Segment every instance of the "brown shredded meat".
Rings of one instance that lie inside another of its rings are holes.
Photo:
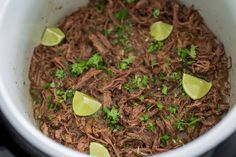
[[[107,147],[112,156],[133,157],[150,155],[167,151],[181,146],[195,139],[213,127],[229,109],[229,96],[230,84],[228,80],[228,73],[230,66],[230,62],[225,53],[223,45],[206,25],[199,12],[192,7],[187,7],[175,0],[137,0],[132,3],[128,3],[124,0],[103,0],[105,8],[101,11],[97,8],[101,0],[91,0],[88,6],[81,8],[66,18],[59,26],[67,37],[59,46],[49,47],[40,45],[35,48],[30,67],[29,76],[31,83],[31,93],[34,100],[34,116],[39,122],[40,128],[44,134],[62,144],[78,151],[88,153],[90,142],[95,141],[100,143]],[[72,96],[68,96],[71,89],[83,92],[95,98],[109,109],[116,107],[119,112],[119,120],[112,125],[102,109],[95,114],[87,117],[76,116],[72,108]],[[213,86],[208,94],[199,100],[193,100],[186,95],[181,86],[181,79],[172,74],[181,75],[187,73],[211,82]],[[150,46],[154,41],[149,33],[151,24],[158,21],[162,21],[173,25],[174,29],[170,36],[163,42],[163,47],[152,53],[147,52]],[[102,68],[91,67],[80,74],[75,75],[71,73],[72,64],[87,60],[97,53],[101,56],[104,64]],[[187,49],[195,45],[196,56],[192,63],[185,63],[178,54],[179,49]],[[148,84],[131,90],[132,86],[132,80],[136,77],[142,78],[148,76]],[[123,69],[119,68],[120,63],[130,56],[135,56],[134,62],[128,64],[128,68]],[[116,13],[123,9],[128,9],[128,18],[120,21]],[[59,68],[64,71],[64,78],[59,78],[54,75]],[[156,9],[160,10],[158,17],[154,17],[152,12]],[[167,86],[166,95],[163,89],[163,85]],[[123,28],[123,32],[118,31]]]

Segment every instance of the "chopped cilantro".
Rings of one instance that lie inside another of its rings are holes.
[[[178,55],[181,61],[190,65],[194,63],[196,58],[196,46],[192,45],[191,46],[188,50],[188,48],[179,48],[178,51]]]
[[[49,87],[54,88],[57,86],[55,82],[51,82],[49,85]]]
[[[97,9],[99,13],[103,13],[105,9],[105,6],[107,1],[105,0],[99,0],[99,2],[97,6]]]
[[[142,81],[142,86],[146,87],[148,84],[148,82],[149,80],[147,75],[144,75]]]
[[[150,115],[151,114],[147,113],[141,117],[140,118],[141,121],[146,122],[150,119]]]
[[[174,72],[171,74],[171,78],[175,80],[180,81],[182,80],[182,73],[180,72]]]
[[[65,91],[61,90],[57,90],[56,93],[58,96],[61,96],[65,94]]]
[[[188,123],[189,126],[192,127],[194,126],[201,121],[201,119],[197,117],[193,116],[192,116]]]
[[[157,107],[159,110],[163,110],[164,107],[162,103],[160,101],[158,102],[157,103]]]
[[[155,125],[151,122],[147,125],[150,125],[148,127],[150,131],[154,132],[155,131],[156,131]]]
[[[100,54],[99,55],[98,53],[94,55],[90,58],[89,59],[86,64],[87,66],[96,68],[97,69],[101,69],[101,68],[103,65],[103,60]]]
[[[100,69],[102,68],[104,63],[102,58],[100,54],[99,55],[98,53],[94,55],[86,61],[79,61],[79,63],[74,63],[71,68],[71,72],[72,74],[77,76],[81,74],[86,70],[89,70],[87,69],[94,67],[92,68]]]
[[[128,83],[124,85],[124,88],[130,92],[131,93],[135,91],[136,89],[146,87],[148,84],[148,78],[145,74],[143,77],[143,78],[137,75],[135,75],[135,77]]]
[[[123,0],[127,3],[132,3],[137,2],[137,0]]]
[[[86,62],[83,61],[79,63],[74,63],[71,68],[71,72],[72,74],[77,76],[81,74],[86,70],[88,69],[88,65],[87,67]]]
[[[55,76],[59,79],[63,79],[65,77],[65,73],[63,69],[57,69]]]
[[[184,131],[185,129],[186,123],[182,120],[177,120],[175,123],[175,127],[180,131]]]
[[[170,113],[175,114],[177,113],[177,106],[170,106],[169,109],[168,109]]]
[[[58,96],[62,96],[63,100],[65,101],[69,99],[69,98],[73,98],[75,91],[71,89],[69,89],[65,91],[61,90],[57,90],[56,93]]]
[[[145,98],[144,95],[141,95],[139,98],[141,102],[143,102]]]
[[[106,107],[103,108],[103,112],[107,113],[106,114],[107,119],[109,120],[110,124],[117,124],[119,121],[119,115],[120,117],[119,109],[113,106],[111,110]]]
[[[156,9],[153,10],[152,14],[154,18],[158,18],[160,14],[160,10],[156,8]]]
[[[103,30],[102,34],[106,36],[110,35],[112,33],[113,29],[106,29],[104,30]]]
[[[52,96],[48,96],[47,99],[48,103],[51,103],[52,99]]]
[[[136,57],[134,56],[130,56],[126,59],[121,60],[120,64],[119,65],[119,69],[123,70],[127,70],[128,69],[130,64],[132,64]]]
[[[55,110],[57,106],[57,104],[51,104],[53,103],[49,104],[49,109],[51,110]]]
[[[167,95],[168,91],[168,87],[166,85],[162,85],[162,90],[161,91],[163,95]]]
[[[118,20],[122,22],[127,19],[129,14],[128,9],[122,9],[118,11],[115,15],[115,16]]]
[[[153,53],[158,50],[161,50],[162,49],[164,45],[163,42],[158,41],[156,42],[151,43],[150,47],[149,45],[147,52],[148,50],[148,53]]]
[[[165,144],[172,138],[167,134],[162,134],[160,138],[160,142]]]

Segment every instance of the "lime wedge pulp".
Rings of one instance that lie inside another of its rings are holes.
[[[79,116],[87,116],[91,115],[95,113],[101,108],[102,104],[93,98],[81,92],[76,91],[74,95],[72,105],[74,113]]]
[[[184,73],[183,75],[182,84],[183,88],[188,95],[189,96],[194,100],[199,99],[205,96],[210,90],[212,86],[212,83],[210,82],[208,82],[204,80]]]
[[[46,28],[46,30],[45,30],[41,40],[41,44],[45,46],[55,46],[61,43],[62,41],[65,37],[65,35],[60,29],[55,27],[50,27],[52,28]]]
[[[110,157],[110,155],[106,147],[105,148],[102,144],[95,142],[91,142],[90,145],[90,156],[97,157]]]
[[[156,22],[151,25],[150,29],[150,33],[153,38],[158,41],[162,41],[168,38],[171,33],[173,30],[173,26],[169,24],[165,23],[161,21],[157,22]]]

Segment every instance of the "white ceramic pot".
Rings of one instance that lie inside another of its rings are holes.
[[[28,70],[34,46],[38,45],[42,33],[45,27],[54,25],[60,20],[88,2],[88,0],[0,0],[0,108],[6,118],[9,122],[25,140],[46,154],[51,156],[66,157],[77,157],[87,156],[63,146],[55,142],[41,133],[36,124],[32,116],[32,105],[29,93],[29,89]],[[224,119],[208,132],[192,142],[180,148],[158,155],[158,157],[190,157],[197,156],[209,150],[221,142],[236,130],[236,107],[233,107],[236,99],[235,93],[236,77],[235,73],[236,63],[236,15],[236,0],[181,0],[188,5],[195,5],[200,11],[209,26],[225,45],[227,54],[232,57],[233,67],[230,73],[232,86],[231,93],[231,109]]]

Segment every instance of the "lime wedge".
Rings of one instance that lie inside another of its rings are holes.
[[[90,145],[90,155],[94,157],[110,157],[110,155],[106,147],[105,148],[102,144],[95,142],[91,142]]]
[[[161,21],[157,22],[156,22],[151,25],[150,30],[151,30],[150,33],[153,38],[158,41],[162,41],[169,37],[169,36],[173,30],[173,26],[169,24],[165,23]]]
[[[205,96],[210,90],[212,86],[212,83],[198,78],[190,75],[188,74],[183,74],[182,84],[183,88],[188,95],[189,96],[194,100],[199,99]]]
[[[49,28],[45,28],[47,29],[45,30],[41,40],[41,44],[45,46],[55,46],[61,43],[61,42],[65,37],[65,35],[59,28],[53,27]]]
[[[79,116],[87,116],[91,115],[95,113],[101,108],[102,104],[93,98],[81,92],[76,91],[74,96],[73,99],[72,105],[74,113]]]

